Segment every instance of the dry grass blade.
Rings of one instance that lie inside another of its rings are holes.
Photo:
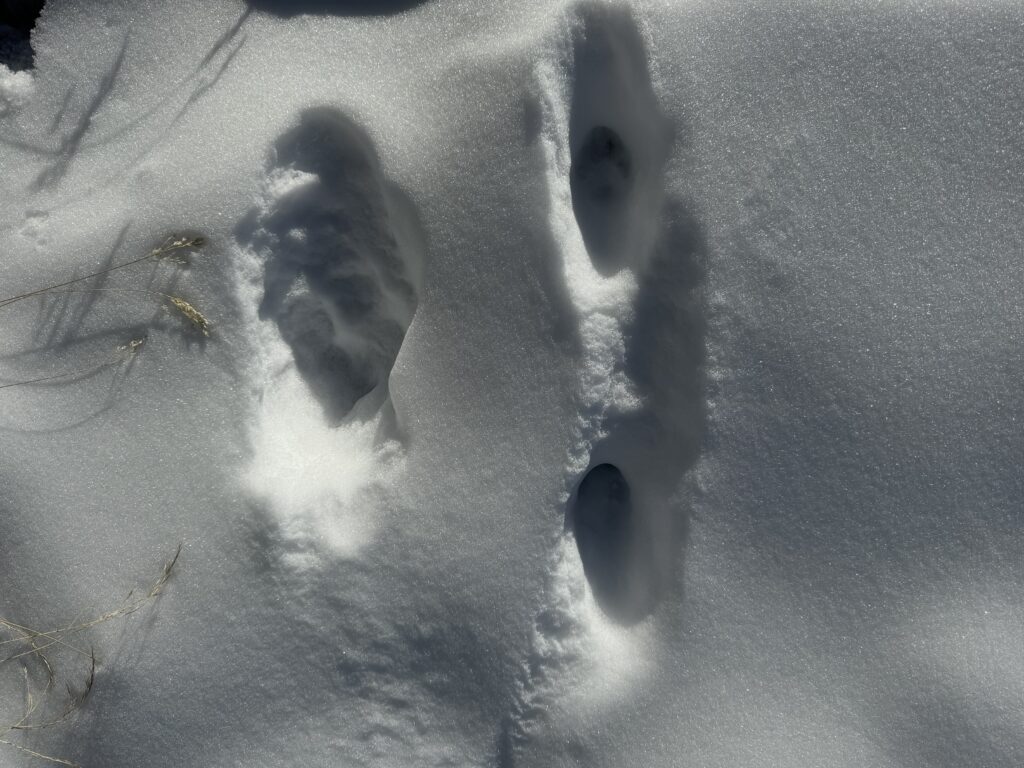
[[[71,768],[83,768],[80,764],[53,756],[44,754],[5,739],[0,739],[0,743],[14,748],[33,757],[53,763],[68,766]]]
[[[69,633],[79,633],[85,630],[116,618],[124,617],[136,612],[161,594],[164,587],[168,581],[180,556],[183,544],[179,544],[173,556],[165,565],[160,576],[149,589],[145,596],[133,600],[134,590],[129,592],[121,606],[87,622],[74,624],[50,634]]]
[[[205,244],[205,239],[201,237],[188,238],[171,236],[163,244],[151,252],[150,257],[157,260],[163,259],[172,260],[181,264],[189,264],[189,251],[202,248]]]
[[[209,337],[210,323],[200,310],[191,303],[180,297],[153,290],[126,288],[83,288],[81,289],[55,289],[46,291],[51,294],[90,293],[123,293],[147,295],[167,300],[177,311],[205,336]]]
[[[26,701],[23,714],[17,722],[0,728],[0,737],[11,733],[43,729],[59,725],[84,706],[96,682],[97,660],[93,648],[86,652],[69,642],[68,638],[105,622],[135,613],[160,595],[171,577],[182,551],[180,543],[173,555],[165,564],[160,574],[142,597],[135,597],[135,590],[130,591],[120,606],[89,621],[80,621],[78,617],[68,625],[59,629],[43,631],[0,617],[0,630],[14,636],[0,641],[1,645],[14,644],[22,646],[16,653],[0,660],[0,665],[20,658],[23,665],[34,659],[45,673],[46,681],[41,687],[40,695],[34,695],[28,666],[24,666]],[[32,718],[46,710],[42,706],[55,687],[58,679],[57,671],[45,652],[55,645],[85,655],[89,660],[89,669],[83,686],[78,690],[65,681],[67,700],[59,714],[44,720]],[[77,763],[33,750],[8,738],[0,738],[0,745],[9,746],[29,756],[56,764],[80,768]],[[138,347],[131,342],[123,348],[132,351]]]
[[[113,271],[151,260],[171,260],[181,263],[188,263],[188,251],[201,248],[205,245],[205,239],[201,237],[170,236],[162,244],[144,256],[97,271],[84,276],[20,294],[0,300],[0,308],[30,297],[43,294],[97,277],[107,274]]]
[[[168,301],[199,331],[206,337],[210,336],[209,330],[210,326],[206,317],[193,305],[180,297],[174,296],[167,296]]]
[[[132,340],[116,347],[115,356],[97,365],[75,369],[57,374],[25,380],[0,384],[0,389],[34,384],[68,378],[76,376],[95,373],[109,366],[117,365],[130,359],[140,350],[145,341],[145,337]]]
[[[171,559],[166,562],[161,575],[151,588],[148,594],[148,598],[154,598],[159,595],[168,581],[179,558],[183,547],[183,543],[179,543],[174,554]]]
[[[10,727],[10,730],[31,730],[55,726],[65,720],[84,705],[95,683],[96,663],[95,651],[92,651],[89,675],[82,691],[77,693],[66,682],[65,686],[68,696],[68,701],[62,713],[57,717],[45,722],[29,724],[25,722],[36,708],[38,704],[32,707],[18,723]]]

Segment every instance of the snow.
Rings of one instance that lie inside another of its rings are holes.
[[[33,77],[26,71],[12,71],[5,66],[0,69],[0,116],[5,115],[9,112],[17,110],[23,107],[32,95],[33,87]]]
[[[1022,424],[1022,36],[1021,9],[1002,3],[849,4],[632,1],[221,2],[48,2],[32,35],[34,69],[0,74],[0,300],[141,257],[173,234],[205,238],[186,265],[148,260],[69,287],[104,290],[57,294],[1,305],[0,385],[72,372],[73,376],[0,389],[0,618],[47,629],[100,615],[152,581],[180,542],[183,550],[164,592],[135,614],[94,626],[76,639],[97,652],[96,682],[85,704],[62,724],[0,738],[86,766],[895,766],[1015,766],[1024,762]],[[38,667],[31,656],[0,664],[0,724],[18,720]],[[53,652],[60,685],[46,711],[61,714],[63,682],[81,687],[89,666],[67,649]],[[168,308],[161,294],[182,296],[210,319],[209,339]],[[34,764],[27,753],[0,743],[0,766]],[[117,347],[145,337],[134,356]]]

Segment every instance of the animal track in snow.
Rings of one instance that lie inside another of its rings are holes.
[[[620,136],[607,126],[600,125],[591,129],[573,159],[572,172],[572,188],[575,208],[578,212],[584,205],[610,205],[622,200],[628,192],[632,176],[631,160],[629,152]]]
[[[413,207],[398,189],[384,178],[374,146],[365,131],[341,113],[328,107],[304,111],[298,125],[277,140],[268,176],[265,202],[239,227],[238,240],[264,259],[264,293],[259,309],[260,318],[273,320],[292,352],[296,367],[323,407],[327,420],[339,424],[361,398],[374,393],[377,402],[386,400],[388,377],[416,309],[424,251],[423,237]]]
[[[651,530],[643,516],[643,509],[635,507],[629,483],[619,468],[609,463],[602,463],[590,469],[580,482],[571,505],[570,517],[584,571],[598,603],[608,615],[623,623],[631,623],[650,612],[658,591],[650,582],[652,575],[648,565],[651,558]]]
[[[589,760],[571,746],[571,734],[550,723],[547,715],[590,691],[601,697],[644,674],[645,659],[634,657],[632,643],[648,630],[635,626],[654,613],[668,594],[677,593],[688,520],[686,475],[699,457],[705,422],[703,375],[705,324],[701,287],[706,246],[697,219],[665,193],[662,173],[672,150],[674,130],[657,102],[643,36],[629,6],[589,2],[575,5],[564,18],[549,55],[536,65],[540,143],[549,198],[549,226],[555,243],[578,336],[576,426],[567,450],[565,474],[565,531],[552,550],[545,594],[536,614],[530,649],[506,719],[501,724],[495,763],[503,768],[537,763],[531,747],[536,743],[549,763],[555,743],[564,749],[555,762],[585,764]]]
[[[571,161],[570,187],[575,217],[595,270],[607,276],[625,267],[642,265],[643,255],[651,249],[657,234],[658,216],[663,196],[662,175],[672,141],[671,126],[661,113],[651,85],[644,43],[630,13],[611,6],[587,5],[579,7],[572,42],[572,92],[569,115],[568,138]]]
[[[700,370],[703,353],[703,323],[695,291],[701,278],[699,263],[703,244],[696,222],[676,204],[668,205],[663,182],[664,167],[672,148],[673,129],[656,100],[644,39],[631,12],[623,6],[584,3],[570,20],[568,93],[561,94],[567,107],[561,135],[569,161],[568,182],[572,209],[593,275],[590,291],[576,291],[585,349],[581,442],[569,473],[575,485],[567,508],[566,524],[574,533],[584,571],[598,605],[615,621],[629,626],[652,612],[673,580],[685,530],[685,514],[673,497],[684,474],[697,458],[702,427],[703,399]],[[570,244],[567,261],[581,262]],[[586,276],[576,265],[569,280]]]

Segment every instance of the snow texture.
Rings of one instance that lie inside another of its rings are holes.
[[[88,704],[61,725],[0,737],[90,768],[197,766],[730,767],[1010,768],[1024,764],[1023,354],[1024,236],[1024,10],[1010,3],[755,3],[652,0],[303,0],[49,1],[32,32],[33,67],[0,71],[0,300],[141,257],[173,233],[206,238],[188,265],[148,261],[75,284],[78,288],[0,306],[0,384],[73,374],[0,390],[0,617],[51,628],[103,612],[151,578],[180,541],[185,546],[165,592],[141,613],[88,630],[99,661]],[[0,724],[16,721],[26,699],[21,661],[0,664]],[[160,294],[183,296],[211,321],[209,339],[164,307]],[[27,754],[0,743],[0,767],[34,764]],[[132,357],[117,347],[144,337]]]

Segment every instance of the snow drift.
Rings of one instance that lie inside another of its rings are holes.
[[[169,584],[146,609],[82,634],[99,659],[88,702],[60,725],[0,737],[85,766],[766,766],[1016,766],[1023,760],[1021,468],[1021,200],[1022,12],[1004,4],[849,5],[640,2],[179,2],[49,2],[33,31],[34,69],[0,69],[0,299],[103,271],[74,288],[0,306],[0,384],[47,380],[0,389],[0,617],[55,628],[114,606],[184,543]],[[16,659],[0,666],[0,717],[17,721],[35,672]],[[156,259],[105,272],[147,253],[175,232],[206,238],[187,265]],[[180,296],[210,320],[206,339],[159,297]],[[71,651],[53,658],[78,686],[82,668]],[[0,765],[28,764],[28,753],[0,743]],[[44,710],[60,715],[59,690]],[[135,355],[117,348],[145,338]]]

